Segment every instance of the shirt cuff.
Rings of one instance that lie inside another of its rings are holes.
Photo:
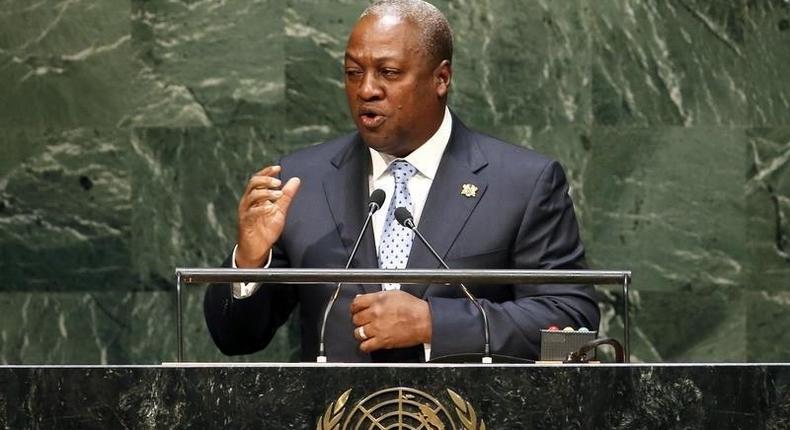
[[[232,296],[236,299],[244,299],[249,297],[260,287],[261,283],[257,282],[250,283],[232,283],[231,288]],[[231,263],[232,268],[237,268],[235,261],[236,252],[238,245],[235,245],[233,251]],[[266,264],[261,268],[267,268],[270,266],[272,259],[272,251],[270,250]]]
[[[426,363],[430,361],[431,351],[431,344],[429,343],[423,343],[424,348],[425,360]]]

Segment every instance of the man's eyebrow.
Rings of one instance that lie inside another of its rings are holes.
[[[397,61],[400,59],[396,56],[390,55],[383,55],[379,57],[375,57],[373,60],[378,63],[389,61]],[[350,60],[358,63],[359,61],[355,56],[347,51],[345,53],[345,58],[346,60]]]

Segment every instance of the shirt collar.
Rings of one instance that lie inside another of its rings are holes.
[[[444,151],[449,141],[452,129],[452,117],[450,113],[449,108],[445,107],[445,113],[441,124],[437,131],[422,145],[403,159],[407,161],[417,169],[418,173],[432,180],[436,173]],[[387,154],[379,152],[369,148],[372,162],[372,176],[375,181],[387,171],[388,166],[398,158]]]

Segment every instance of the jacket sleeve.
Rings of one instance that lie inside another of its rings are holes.
[[[492,353],[532,359],[538,359],[540,343],[540,329],[550,325],[580,327],[597,330],[600,316],[592,285],[553,285],[512,285],[512,300],[500,302],[479,299],[489,318]],[[511,268],[526,269],[585,269],[584,249],[579,237],[578,227],[564,172],[557,162],[549,162],[539,176],[522,218],[509,258]],[[466,299],[454,298],[428,297],[432,318],[432,359],[447,355],[483,351],[484,333],[482,318],[476,307]]]
[[[204,315],[212,338],[220,351],[227,355],[237,355],[254,353],[266,347],[279,327],[287,320],[297,301],[297,294],[294,286],[279,284],[263,284],[249,297],[241,299],[233,298],[230,284],[210,284],[204,298]],[[287,267],[289,262],[276,244],[273,250],[271,267]],[[232,254],[223,262],[223,267],[231,267]]]

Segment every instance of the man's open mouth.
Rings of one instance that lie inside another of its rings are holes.
[[[373,129],[378,127],[385,121],[386,117],[376,112],[372,111],[362,111],[359,116],[362,124],[365,128]]]

